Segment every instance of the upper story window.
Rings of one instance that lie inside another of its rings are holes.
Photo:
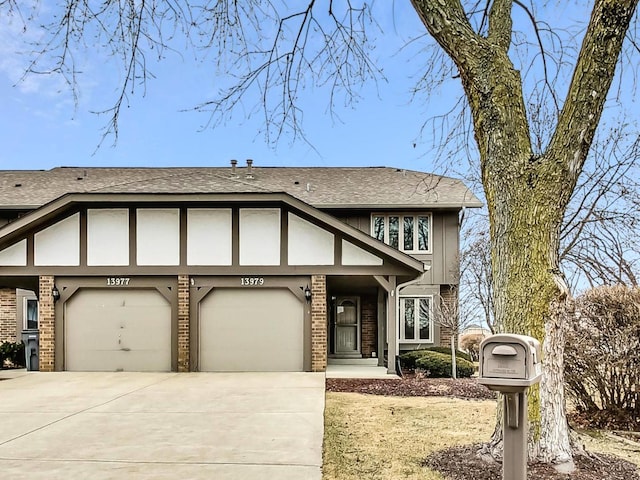
[[[431,214],[426,214],[412,215],[406,214],[372,214],[372,236],[395,248],[407,253],[431,253]]]

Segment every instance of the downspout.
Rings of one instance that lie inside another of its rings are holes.
[[[400,304],[399,300],[400,290],[404,288],[418,283],[423,280],[426,273],[430,271],[431,265],[424,264],[424,270],[422,274],[414,279],[397,285],[395,289],[391,291],[391,295],[395,297],[395,301],[396,321],[399,325],[400,315]],[[399,347],[400,343],[399,338],[400,328],[397,328],[395,337],[397,337],[393,340],[395,343],[395,347],[396,357],[394,360],[394,365],[398,366],[399,351]],[[400,369],[396,368],[396,373],[398,373]],[[400,374],[401,377],[401,371]]]

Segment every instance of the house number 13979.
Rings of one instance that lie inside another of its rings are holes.
[[[264,285],[264,281],[265,281],[263,277],[241,277],[241,286],[260,286]]]

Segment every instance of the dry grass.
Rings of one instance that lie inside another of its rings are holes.
[[[603,453],[611,455],[615,455],[639,466],[640,466],[640,443],[628,440],[604,431],[594,430],[579,430],[580,438],[587,451]]]
[[[443,480],[443,476],[420,465],[430,453],[453,445],[477,443],[487,440],[493,431],[496,401],[470,401],[439,397],[387,397],[383,396],[328,392],[326,397],[323,480],[398,480],[402,479]],[[603,432],[579,432],[588,451],[617,455],[640,466],[640,447],[628,441],[618,440]]]
[[[373,480],[408,479],[441,480],[442,476],[421,466],[421,462],[430,453],[453,445],[477,442],[488,438],[492,431],[496,405],[494,401],[468,401],[439,397],[390,397],[328,392],[325,415],[325,432],[323,480]]]

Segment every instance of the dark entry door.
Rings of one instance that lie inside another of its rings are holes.
[[[335,324],[335,354],[340,355],[360,355],[360,320],[359,297],[339,297],[336,299]]]

